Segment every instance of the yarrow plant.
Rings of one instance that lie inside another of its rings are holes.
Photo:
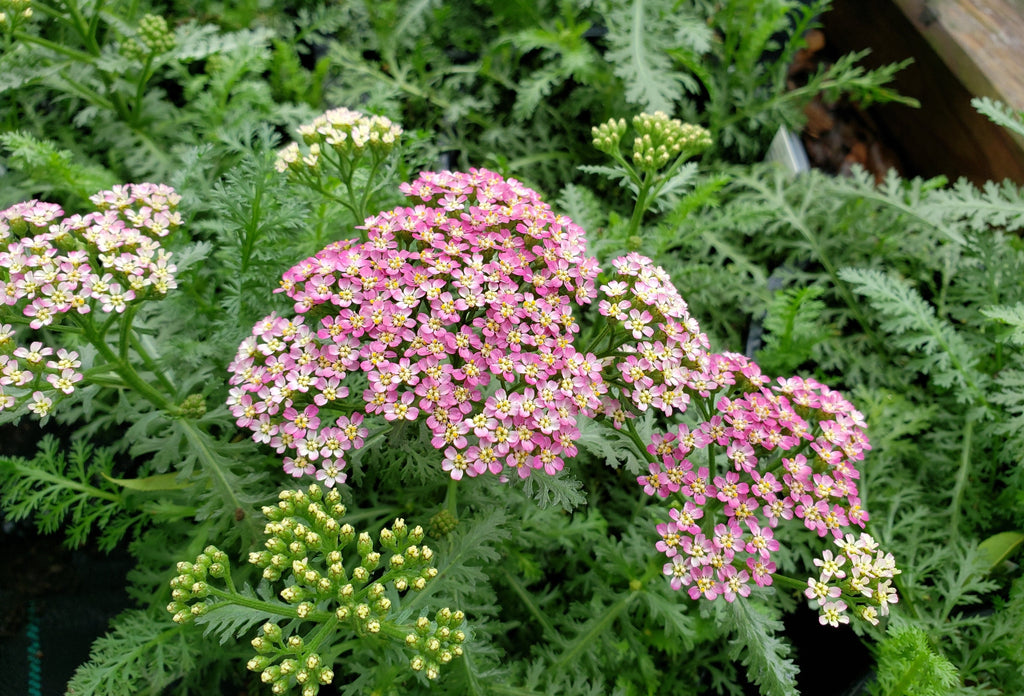
[[[732,601],[774,581],[775,527],[794,517],[820,536],[841,537],[847,526],[863,526],[867,518],[857,494],[855,465],[868,447],[862,415],[837,393],[811,379],[780,379],[773,385],[754,362],[738,354],[715,354],[665,271],[637,252],[613,261],[614,276],[596,289],[597,261],[586,256],[582,230],[544,205],[535,192],[484,169],[467,173],[425,173],[401,190],[418,202],[367,219],[365,242],[339,241],[284,273],[281,290],[294,302],[295,318],[272,315],[257,324],[232,363],[230,411],[254,437],[285,455],[284,470],[295,477],[314,475],[329,487],[345,482],[345,453],[365,444],[368,418],[387,423],[424,422],[450,476],[556,474],[577,451],[578,418],[591,418],[628,432],[651,463],[639,482],[645,493],[674,501],[656,547],[670,559],[663,569],[674,589],[688,588],[690,597]],[[646,445],[641,442],[631,420],[649,409],[690,419]],[[584,353],[575,348],[576,310],[596,299],[604,324]],[[349,399],[352,384],[362,386],[360,403]]]
[[[3,33],[6,45],[11,43],[13,33],[20,27],[30,21],[33,15],[33,11],[31,5],[31,0],[3,0],[0,4],[0,29]]]
[[[1019,277],[1020,191],[1008,185],[975,192],[968,186],[787,177],[723,157],[758,156],[780,125],[798,126],[801,106],[821,89],[883,99],[887,72],[869,73],[847,58],[783,93],[787,65],[828,2],[559,2],[559,18],[546,17],[550,3],[453,3],[410,14],[402,1],[229,4],[209,23],[145,4],[0,0],[0,81],[5,97],[1,209],[37,196],[0,214],[0,424],[19,430],[0,452],[0,509],[6,534],[32,518],[39,532],[131,553],[130,607],[114,618],[66,689],[70,693],[527,694],[661,693],[680,683],[698,692],[797,694],[804,622],[781,620],[797,601],[810,603],[826,635],[847,623],[876,650],[877,690],[920,691],[941,650],[960,657],[966,691],[1019,693],[1021,657],[1012,639],[1024,592],[997,572],[1022,545],[1016,467],[1021,294],[999,279]],[[958,609],[995,598],[984,620]],[[904,261],[937,242],[948,254]],[[879,250],[904,273],[878,272]],[[933,455],[922,485],[919,442]]]
[[[750,594],[751,585],[771,586],[777,570],[771,554],[781,547],[774,533],[781,522],[795,518],[818,535],[841,539],[850,526],[863,527],[868,517],[858,498],[856,465],[869,447],[863,417],[843,396],[814,380],[795,377],[770,380],[753,361],[739,354],[709,352],[709,342],[664,271],[649,259],[635,253],[614,261],[615,277],[600,287],[599,312],[607,322],[594,345],[608,390],[601,415],[615,428],[624,428],[649,457],[649,472],[636,478],[646,494],[669,501],[668,521],[658,525],[656,549],[669,559],[663,570],[674,590],[686,589],[690,597],[731,601]],[[668,416],[685,413],[686,420],[667,432],[655,433],[649,445],[641,441],[632,420],[650,408]],[[884,615],[888,603],[896,601],[896,593],[886,589],[875,611]],[[825,602],[821,609],[831,617],[841,610],[838,602]],[[895,569],[892,556],[885,556],[884,567]],[[839,589],[830,588],[821,599],[838,595]],[[863,544],[874,544],[865,534]]]
[[[339,635],[378,636],[397,644],[410,655],[408,666],[432,680],[438,678],[441,667],[462,655],[464,612],[443,608],[432,619],[425,615],[406,620],[408,609],[399,613],[402,593],[423,591],[437,575],[431,548],[421,544],[425,531],[419,527],[409,528],[401,518],[379,532],[380,551],[376,550],[368,532],[358,532],[344,520],[347,511],[337,490],[326,491],[314,484],[307,489],[281,491],[277,505],[263,508],[267,517],[265,549],[250,553],[249,562],[261,569],[264,582],[287,584],[278,594],[283,601],[253,591],[251,587],[236,588],[228,555],[214,546],[208,546],[194,561],[177,564],[178,575],[171,581],[172,601],[167,608],[176,623],[198,622],[218,631],[221,620],[231,626],[233,608],[239,606],[281,618],[264,624],[251,643],[257,654],[246,664],[277,695],[298,689],[303,696],[315,696],[322,686],[334,682],[334,664],[357,643],[339,640]]]
[[[617,166],[613,168],[586,166],[581,169],[626,182],[635,195],[635,205],[627,230],[628,237],[638,234],[645,213],[654,206],[659,197],[677,187],[692,175],[694,166],[685,163],[711,146],[712,140],[708,130],[696,124],[685,123],[659,110],[652,113],[640,113],[631,120],[635,134],[628,157],[623,155],[621,143],[628,129],[625,119],[613,119],[592,128],[592,143],[596,149],[609,155]]]
[[[0,290],[6,319],[13,323],[0,325],[0,411],[17,412],[24,407],[41,417],[47,417],[57,400],[74,392],[76,384],[83,379],[80,353],[34,340],[18,345],[20,334],[15,328],[16,323],[36,332],[49,327],[79,333],[109,352],[104,339],[112,324],[129,321],[140,302],[161,298],[176,286],[175,267],[162,243],[181,223],[176,192],[165,185],[129,184],[96,194],[90,199],[97,209],[93,213],[66,215],[58,205],[32,200],[0,211],[0,242],[5,242],[5,250],[0,252]]]
[[[532,190],[483,169],[467,173],[425,173],[401,190],[417,203],[370,217],[364,226],[367,242],[337,242],[284,273],[281,290],[294,300],[295,319],[272,315],[256,325],[231,365],[233,391],[229,405],[240,426],[254,430],[254,438],[288,454],[284,469],[295,476],[314,474],[328,486],[344,482],[345,450],[361,445],[368,431],[363,424],[367,416],[392,422],[421,421],[430,429],[432,444],[444,453],[442,466],[455,479],[487,473],[525,477],[536,469],[554,475],[575,452],[576,416],[594,413],[604,389],[594,356],[580,353],[574,346],[577,325],[573,307],[592,301],[597,260],[586,256],[582,229],[554,212]],[[353,384],[362,384],[360,406],[345,401]]]

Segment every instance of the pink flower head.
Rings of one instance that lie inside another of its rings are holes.
[[[430,432],[429,441],[445,454],[442,466],[454,478],[488,472],[501,476],[506,465],[522,476],[539,469],[552,476],[562,468],[564,456],[575,454],[576,417],[595,414],[605,390],[600,364],[581,357],[572,346],[578,328],[572,308],[595,299],[596,261],[586,257],[583,231],[566,217],[555,215],[534,190],[484,169],[466,173],[427,172],[401,189],[410,199],[410,205],[369,217],[361,228],[364,241],[338,241],[284,273],[280,290],[294,302],[294,313],[321,316],[315,331],[294,320],[272,316],[252,329],[257,344],[244,341],[232,366],[231,384],[253,392],[270,387],[267,412],[278,423],[288,407],[304,415],[308,408],[338,408],[347,395],[352,372],[364,371],[370,385],[362,390],[366,413],[394,423],[419,420]],[[284,451],[304,446],[296,433],[281,433],[274,442]],[[504,383],[496,392],[487,387],[495,377]],[[347,439],[332,435],[342,448]]]

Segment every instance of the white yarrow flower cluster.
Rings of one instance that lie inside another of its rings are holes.
[[[368,115],[342,107],[328,111],[317,117],[310,123],[301,125],[297,130],[307,149],[302,149],[296,141],[279,150],[275,166],[278,172],[289,172],[300,176],[304,173],[316,172],[324,158],[334,155],[347,159],[357,158],[368,149],[377,157],[382,157],[390,152],[403,132],[401,128],[384,116]]]
[[[833,541],[840,550],[840,555],[834,555],[831,550],[826,550],[814,563],[820,570],[818,578],[808,578],[805,595],[819,610],[819,620],[822,625],[837,626],[841,623],[849,623],[850,619],[846,612],[854,605],[857,616],[873,625],[877,625],[880,617],[888,616],[890,604],[898,603],[898,595],[892,581],[900,572],[891,553],[882,553],[877,542],[869,534],[863,533],[857,537],[851,534]]]

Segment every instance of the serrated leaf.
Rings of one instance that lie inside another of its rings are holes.
[[[191,22],[177,28],[175,35],[175,47],[166,56],[184,62],[202,59],[214,54],[230,52],[242,47],[260,46],[268,43],[275,33],[271,29],[259,28],[228,33],[222,33],[217,26],[208,24],[202,25]]]
[[[1010,331],[1005,339],[1016,345],[1024,345],[1024,302],[1013,305],[994,306],[980,309],[980,313],[985,316],[1009,327]]]
[[[778,636],[784,632],[784,625],[779,619],[767,614],[768,608],[748,599],[735,601],[727,604],[724,610],[720,610],[719,616],[727,616],[729,623],[737,636],[730,649],[732,659],[741,659],[750,680],[759,687],[763,696],[799,696],[796,679],[798,669],[789,655],[792,648]]]
[[[263,596],[262,601],[273,602],[280,605],[282,612],[275,612],[227,603],[213,603],[207,611],[195,619],[195,623],[204,627],[204,637],[212,637],[218,639],[219,644],[223,645],[246,634],[254,626],[271,621],[280,621],[283,617],[291,614],[291,606]],[[247,584],[238,594],[257,600],[256,592]]]
[[[88,661],[77,669],[67,687],[66,694],[103,694],[107,696],[136,696],[141,693],[158,693],[174,682],[186,676],[201,663],[206,663],[217,658],[217,654],[204,649],[194,629],[169,622],[163,609],[158,607],[149,611],[131,610],[123,612],[114,619],[110,630],[92,644]]]
[[[878,315],[881,328],[893,337],[892,344],[914,357],[913,366],[933,379],[936,385],[951,390],[959,402],[966,403],[984,399],[985,388],[991,379],[976,369],[978,357],[950,322],[937,316],[935,308],[924,299],[918,290],[905,281],[880,270],[844,268],[837,273],[842,280],[851,284],[857,293],[866,296]]]
[[[630,436],[622,430],[616,430],[603,422],[599,422],[589,419],[584,419],[579,423],[580,435],[577,441],[577,445],[594,455],[606,464],[614,468],[624,467],[629,473],[637,475],[647,470],[647,461],[643,453],[637,451],[636,445]],[[653,412],[649,410],[635,422],[642,442],[649,442],[653,427]]]
[[[1014,109],[999,101],[986,97],[976,97],[971,100],[972,106],[980,113],[984,115],[997,124],[1012,131],[1018,135],[1024,137],[1024,117],[1021,112]]]
[[[697,91],[699,85],[690,75],[675,70],[668,50],[685,45],[695,53],[702,53],[710,47],[711,31],[706,25],[682,12],[674,5],[653,0],[634,0],[627,3],[613,3],[606,13],[606,20],[609,30],[606,40],[610,46],[604,57],[613,67],[614,73],[624,82],[626,100],[649,111],[663,111],[670,114],[675,113],[675,104],[681,101],[685,93]]]

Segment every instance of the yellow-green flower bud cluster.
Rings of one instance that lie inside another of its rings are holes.
[[[451,533],[458,525],[458,520],[448,509],[442,509],[430,519],[428,527],[429,531],[431,537],[440,539],[445,537]]]
[[[359,533],[342,519],[346,513],[338,490],[312,485],[307,491],[285,491],[280,494],[278,505],[263,509],[267,517],[265,550],[251,555],[250,561],[262,569],[265,578],[272,581],[287,577],[289,584],[279,593],[283,600],[294,605],[300,618],[330,615],[362,636],[380,634],[389,621],[390,609],[402,591],[424,589],[428,581],[438,574],[432,563],[434,555],[432,549],[418,544],[424,539],[424,530],[418,526],[411,528],[401,518],[379,533],[379,551],[368,532]]]
[[[150,57],[166,53],[173,49],[176,43],[174,35],[164,17],[159,15],[147,14],[140,19],[137,28],[135,37],[130,37],[124,40],[121,45],[121,53],[127,57],[137,60],[143,61]]]
[[[643,169],[654,170],[662,168],[681,155],[692,156],[702,151],[711,145],[711,137],[709,132],[701,126],[670,118],[663,112],[657,111],[652,114],[642,113],[634,117],[633,126],[637,134],[633,144],[633,163]]]
[[[441,665],[462,654],[464,614],[443,609],[432,624],[425,618],[415,626],[397,622],[389,615],[405,590],[421,590],[438,574],[432,549],[420,543],[426,534],[420,526],[409,527],[402,518],[380,532],[378,545],[367,532],[358,532],[343,519],[346,513],[339,491],[314,484],[306,490],[281,491],[276,505],[264,507],[266,539],[262,550],[250,553],[249,562],[262,570],[263,580],[284,585],[278,596],[295,611],[286,631],[274,623],[266,623],[252,644],[257,654],[247,665],[278,695],[298,687],[303,696],[315,696],[321,685],[331,683],[334,674],[322,653],[322,645],[329,645],[337,631],[350,631],[361,637],[380,636],[399,640],[411,632],[414,638],[405,642],[418,666],[434,679]],[[192,563],[178,563],[178,574],[171,583],[173,601],[167,608],[178,622],[187,622],[239,597],[232,584],[226,556],[211,546]],[[247,589],[244,607],[262,601]],[[209,578],[222,578],[229,588],[210,587]]]
[[[176,567],[178,574],[171,581],[172,601],[166,608],[173,616],[173,620],[178,623],[186,623],[208,612],[213,602],[206,601],[210,594],[210,587],[207,581],[208,577],[224,579],[230,571],[227,555],[212,545],[206,547],[194,562],[179,562]]]
[[[612,119],[607,122],[600,125],[592,127],[593,144],[595,148],[603,152],[610,154],[617,151],[621,140],[627,129],[627,125],[624,119]]]
[[[178,409],[180,416],[191,419],[197,419],[201,418],[205,415],[207,410],[205,397],[201,394],[195,393],[189,395],[179,404]]]
[[[302,637],[294,634],[286,638],[278,624],[268,623],[261,628],[259,635],[252,639],[251,644],[258,654],[247,662],[247,670],[260,673],[260,680],[269,685],[273,694],[285,694],[297,686],[303,696],[316,696],[322,686],[332,683],[334,676],[333,670],[316,648],[307,645]]]
[[[412,631],[407,634],[405,641],[407,646],[414,651],[414,655],[410,661],[410,665],[414,671],[421,671],[431,680],[438,678],[440,668],[463,653],[462,645],[466,639],[466,635],[462,628],[465,617],[463,611],[453,611],[444,607],[436,613],[434,621],[430,621],[426,616],[421,616]]]
[[[390,153],[398,142],[402,132],[401,128],[385,117],[376,115],[369,116],[346,108],[339,108],[328,111],[297,129],[306,149],[302,150],[296,141],[279,150],[275,165],[278,172],[287,172],[300,178],[319,173],[325,160],[336,166],[345,174],[365,152],[370,152],[376,161],[380,161]]]
[[[153,54],[161,54],[170,51],[175,45],[175,39],[173,33],[170,29],[166,20],[162,15],[146,14],[139,20],[138,29],[138,36],[143,45]]]

